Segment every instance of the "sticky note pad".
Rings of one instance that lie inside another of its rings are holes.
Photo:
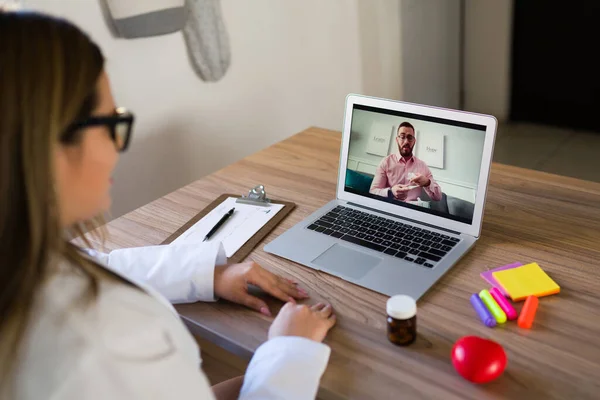
[[[492,269],[481,273],[480,276],[494,287],[496,287],[504,296],[508,297],[508,293],[504,289],[496,280],[493,276],[493,272],[510,269],[522,266],[523,264],[519,262],[514,263],[510,264]]]
[[[491,274],[495,279],[509,295],[513,301],[518,301],[526,299],[530,294],[539,297],[559,293],[560,288],[540,267],[537,263],[532,263],[520,267],[494,272]]]

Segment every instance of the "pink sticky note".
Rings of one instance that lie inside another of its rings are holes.
[[[504,296],[508,297],[508,295],[502,287],[495,279],[492,274],[494,272],[504,270],[511,269],[522,266],[524,264],[517,262],[510,264],[492,269],[481,273],[480,276],[494,287],[496,287]]]

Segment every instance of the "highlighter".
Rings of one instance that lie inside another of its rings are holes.
[[[516,320],[518,315],[516,311],[506,298],[506,297],[502,295],[498,288],[495,287],[489,290],[491,295],[506,315],[508,320]]]
[[[479,296],[488,309],[495,319],[498,324],[502,324],[506,322],[507,317],[503,310],[499,306],[494,299],[490,294],[488,290],[484,289],[485,290],[480,291]]]
[[[494,317],[490,313],[485,305],[480,298],[478,294],[474,293],[470,298],[470,301],[482,322],[488,327],[492,327],[496,326],[496,321]]]
[[[532,326],[538,306],[539,302],[538,298],[535,296],[528,296],[521,311],[520,315],[518,319],[518,326],[522,328],[528,329]]]

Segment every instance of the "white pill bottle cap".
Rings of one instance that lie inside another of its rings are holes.
[[[388,299],[386,308],[388,316],[389,316],[395,319],[404,320],[409,319],[415,316],[417,311],[417,307],[416,302],[412,297],[405,295],[395,295]]]

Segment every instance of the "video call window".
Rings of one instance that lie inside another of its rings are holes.
[[[345,191],[410,208],[468,224],[472,223],[485,137],[485,126],[359,105],[355,105],[353,110],[345,185]]]

